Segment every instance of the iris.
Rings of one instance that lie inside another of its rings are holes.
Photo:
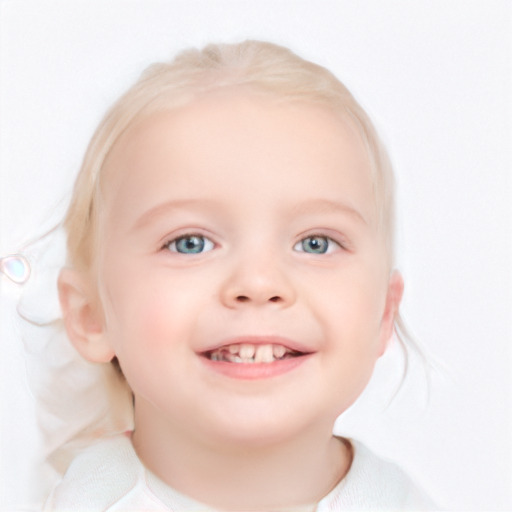
[[[179,238],[174,242],[177,252],[187,254],[197,254],[203,252],[205,247],[205,238],[201,236],[196,235],[184,236],[186,237]]]
[[[329,248],[329,244],[330,240],[326,237],[320,236],[310,236],[300,241],[301,249],[305,252],[316,254],[323,254],[327,252]]]

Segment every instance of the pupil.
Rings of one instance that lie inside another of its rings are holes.
[[[326,239],[321,237],[311,237],[306,240],[307,247],[306,248],[309,252],[320,253],[324,253],[327,251],[328,243]]]

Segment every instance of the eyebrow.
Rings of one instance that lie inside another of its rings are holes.
[[[367,225],[370,223],[360,211],[346,203],[335,200],[320,198],[318,199],[313,199],[300,203],[294,210],[294,214],[325,213],[338,213],[347,214],[357,220]]]
[[[214,208],[218,208],[218,204],[214,201],[206,198],[194,198],[190,199],[177,199],[164,202],[153,207],[143,213],[134,223],[130,230],[136,231],[143,228],[154,219],[169,213],[171,210],[177,210],[188,207],[192,207],[198,210],[210,210]],[[353,207],[345,203],[339,201],[321,198],[309,200],[302,202],[292,209],[294,215],[302,215],[316,213],[320,214],[327,213],[331,213],[349,215],[358,221],[368,225],[369,223],[362,213]]]
[[[173,210],[181,209],[187,207],[193,207],[198,210],[215,208],[215,202],[205,198],[195,198],[193,199],[177,199],[164,202],[153,207],[146,211],[140,216],[136,220],[130,230],[136,231],[143,228],[154,219],[164,215]]]

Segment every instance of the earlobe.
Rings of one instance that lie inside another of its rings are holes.
[[[383,355],[393,334],[394,328],[394,324],[399,312],[399,307],[402,299],[404,287],[404,282],[402,276],[399,271],[393,269],[389,281],[384,312],[381,323],[379,346],[379,356]]]
[[[59,297],[66,331],[70,340],[79,353],[86,359],[93,362],[108,362],[116,355],[107,342],[101,310],[96,294],[83,273],[69,268],[64,268],[59,275],[58,286]]]

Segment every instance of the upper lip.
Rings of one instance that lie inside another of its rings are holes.
[[[252,344],[253,345],[281,345],[294,352],[307,353],[315,352],[301,343],[286,337],[270,335],[243,335],[241,336],[231,337],[224,339],[205,349],[198,352],[201,354],[205,354],[230,345]]]

